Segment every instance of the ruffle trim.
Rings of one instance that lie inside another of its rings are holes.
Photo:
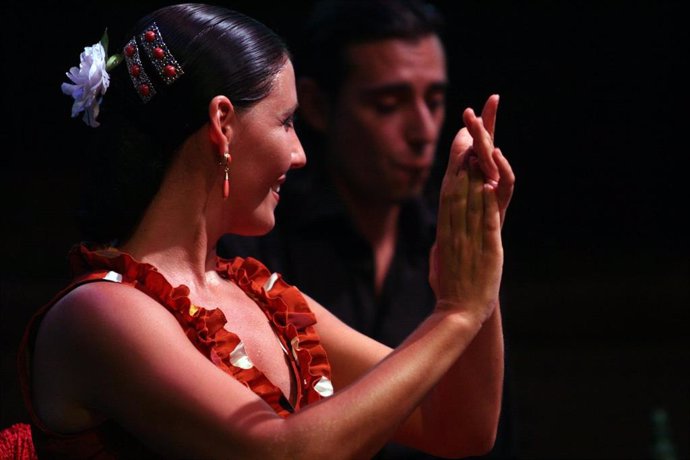
[[[302,405],[310,403],[329,396],[333,393],[330,382],[331,372],[326,352],[314,327],[316,320],[301,292],[295,287],[285,282],[279,274],[271,273],[262,263],[251,257],[244,259],[237,257],[231,260],[218,259],[217,270],[220,275],[234,282],[259,305],[273,325],[278,335],[297,366],[296,373],[302,379],[298,383],[301,397],[297,402]]]
[[[254,367],[243,352],[242,342],[238,336],[224,328],[227,322],[226,317],[220,309],[207,309],[193,304],[189,298],[189,288],[183,284],[174,288],[153,265],[136,261],[132,256],[115,249],[91,250],[83,244],[75,247],[70,253],[70,263],[76,275],[103,269],[111,270],[122,275],[122,283],[130,284],[158,301],[172,313],[184,329],[186,335],[199,351],[221,369],[242,383],[267,402],[283,418],[305,405],[332,394],[330,366],[325,351],[313,326],[317,321],[299,290],[283,281],[280,275],[270,273],[262,263],[252,258],[217,259],[217,270],[220,276],[236,283],[260,307],[272,324],[279,338],[290,355],[297,382],[298,397],[294,405],[289,402],[278,388],[258,369]]]
[[[37,460],[37,456],[34,447],[30,425],[26,423],[16,423],[0,431],[0,459],[30,460]]]

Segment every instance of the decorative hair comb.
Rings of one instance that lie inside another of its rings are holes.
[[[81,54],[79,67],[73,66],[66,74],[72,83],[62,83],[61,88],[63,93],[73,98],[72,117],[76,117],[80,113],[84,113],[83,120],[89,127],[99,127],[97,119],[102,99],[110,84],[110,72],[124,59],[135,90],[145,104],[157,93],[154,86],[143,67],[136,37],[132,37],[124,47],[123,54],[107,55],[108,37],[106,29],[100,41],[89,47],[85,47]],[[154,22],[139,35],[139,43],[162,81],[169,86],[185,73],[167,47],[155,22]]]
[[[185,73],[182,68],[167,47],[155,22],[138,35],[139,42],[150,62],[156,70],[161,80],[170,85]],[[155,88],[143,67],[136,37],[132,37],[124,47],[123,52],[129,74],[135,89],[145,104],[156,94]]]

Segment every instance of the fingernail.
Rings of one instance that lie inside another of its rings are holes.
[[[487,182],[492,188],[496,188],[498,185],[498,181],[492,179],[488,179]]]

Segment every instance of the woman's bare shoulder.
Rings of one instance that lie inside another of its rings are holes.
[[[61,432],[82,430],[94,425],[99,418],[98,412],[87,408],[98,407],[99,391],[104,387],[96,382],[115,381],[119,375],[132,373],[133,355],[154,345],[152,341],[160,341],[164,337],[184,337],[173,316],[160,304],[144,293],[131,286],[110,282],[94,282],[81,285],[70,291],[50,308],[42,320],[37,332],[32,359],[34,404],[39,416],[50,429]]]
[[[62,297],[45,315],[38,330],[35,343],[34,366],[37,371],[48,368],[53,372],[66,376],[72,386],[83,391],[93,385],[92,378],[114,378],[114,374],[130,372],[137,356],[143,356],[163,343],[170,344],[176,343],[181,347],[191,346],[175,317],[161,304],[152,297],[130,285],[110,282],[94,282],[79,286]]]
[[[77,287],[69,292],[57,302],[49,311],[43,321],[41,328],[47,331],[54,323],[62,332],[62,338],[67,331],[72,333],[85,332],[92,338],[98,334],[117,329],[123,332],[131,328],[135,329],[147,321],[176,323],[175,319],[165,307],[152,297],[130,285],[111,282],[92,282]]]
[[[52,421],[51,427],[71,431],[87,428],[93,425],[94,415],[116,420],[137,436],[167,453],[191,457],[203,451],[226,451],[231,447],[243,453],[258,449],[256,442],[246,437],[245,418],[235,416],[249,408],[257,414],[256,423],[280,419],[273,410],[258,396],[240,382],[230,377],[202,354],[189,339],[173,314],[162,304],[132,286],[98,282],[81,286],[64,297],[47,315],[38,336],[35,359],[36,381],[43,388],[36,396],[41,416]]]

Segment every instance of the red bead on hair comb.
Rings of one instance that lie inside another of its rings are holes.
[[[184,73],[182,68],[167,47],[155,22],[154,22],[139,36],[140,42],[149,59],[157,71],[159,76],[165,83],[169,85],[178,79]]]
[[[159,76],[168,86],[185,73],[166,45],[155,22],[138,35],[139,42]],[[143,67],[136,38],[132,38],[125,46],[123,52],[126,61],[129,74],[135,89],[144,103],[149,102],[156,94],[155,88]]]
[[[135,38],[133,36],[125,46],[123,52],[129,74],[135,89],[142,100],[146,104],[156,93],[156,92],[148,76],[143,67]]]

